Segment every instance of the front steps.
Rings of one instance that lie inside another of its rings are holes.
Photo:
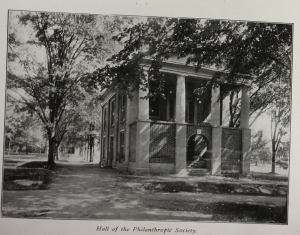
[[[183,169],[176,175],[181,176],[187,176],[204,177],[210,175],[210,171],[208,169],[202,168],[196,168],[188,167],[185,169]]]
[[[186,170],[189,176],[205,176],[210,175],[210,171],[208,169],[202,168],[192,168],[188,167]]]
[[[187,164],[187,168],[185,169],[183,169],[176,175],[181,176],[193,176],[202,177],[210,175],[210,170],[206,168],[206,165],[205,160],[204,162],[202,158],[197,158],[196,160],[192,162],[188,162]]]

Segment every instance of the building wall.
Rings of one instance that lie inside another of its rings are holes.
[[[241,160],[242,138],[242,130],[241,130],[234,128],[227,128],[223,127],[222,130],[222,145],[221,166],[221,170],[224,171],[240,171],[241,169]]]
[[[114,91],[110,91],[104,97],[102,107],[107,110],[103,114],[102,121],[106,118],[106,122],[103,121],[102,131],[101,165],[106,166],[111,166],[121,170],[128,170],[135,173],[151,173],[170,174],[186,167],[186,145],[190,137],[197,134],[201,131],[200,135],[204,137],[207,143],[208,150],[206,156],[208,156],[207,161],[207,168],[211,170],[212,174],[219,174],[223,171],[241,171],[242,166],[241,161],[243,158],[241,156],[243,144],[242,135],[244,130],[219,126],[219,122],[215,122],[217,126],[202,122],[207,120],[207,116],[211,116],[212,101],[199,102],[199,100],[189,94],[186,99],[193,99],[195,111],[193,120],[186,120],[190,123],[174,121],[170,116],[170,96],[167,95],[165,100],[161,100],[159,108],[159,118],[152,120],[146,118],[144,105],[150,105],[144,100],[139,99],[139,91],[135,90],[132,99],[127,98],[126,107],[126,114],[122,113],[122,96]],[[111,103],[115,98],[115,115],[114,120],[111,120]],[[124,133],[125,150],[125,159],[120,143],[121,137],[121,133]],[[221,114],[214,109],[214,114]],[[113,144],[109,141],[113,138]],[[215,151],[217,144],[217,150],[220,154]]]
[[[136,141],[137,135],[136,137],[137,131],[137,123],[134,123],[130,125],[130,132],[129,130],[130,135],[128,136],[130,136],[129,143],[129,162],[136,162]]]
[[[150,156],[149,161],[151,163],[175,163],[175,145],[176,129],[175,124],[150,123],[150,145],[149,152]]]
[[[107,93],[104,97],[102,104],[102,119],[101,138],[100,163],[102,166],[121,167],[125,164],[125,153],[126,145],[125,147],[126,137],[126,132],[129,130],[126,126],[127,97],[117,93],[113,90]],[[112,104],[114,101],[114,118],[112,118]],[[123,140],[124,142],[121,146],[121,135],[123,135]]]

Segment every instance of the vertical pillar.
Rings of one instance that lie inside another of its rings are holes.
[[[212,89],[211,107],[211,124],[213,127],[216,126],[220,126],[220,92],[220,85],[219,87],[213,88]]]
[[[213,175],[217,175],[221,174],[221,156],[222,136],[222,129],[220,126],[220,86],[212,89],[211,108],[211,115],[212,135],[212,144],[211,165],[211,174]]]
[[[242,130],[242,143],[241,158],[242,156],[241,163],[241,170],[242,174],[250,173],[250,158],[251,140],[251,129],[245,129],[247,128],[243,129]]]
[[[243,86],[242,89],[241,106],[240,126],[240,128],[249,128],[249,120],[250,108],[250,104],[248,92],[248,88],[245,86]]]
[[[148,97],[147,99],[143,98],[147,96],[149,92],[148,89],[144,91],[144,90],[139,89],[139,93],[138,108],[138,120],[149,120],[149,101]]]
[[[140,89],[139,88],[138,101],[138,115],[137,128],[136,149],[136,173],[148,173],[150,169],[149,160],[149,155],[150,135],[150,130],[149,109],[149,99],[147,99],[142,98],[148,95],[148,90],[144,91]]]
[[[176,126],[176,141],[175,162],[175,172],[177,173],[182,169],[186,168],[186,147],[187,143],[186,138],[185,112],[186,100],[185,79],[185,77],[181,75],[178,75],[177,79],[176,96],[176,112],[175,116]]]
[[[176,96],[176,110],[175,121],[178,123],[184,123],[185,121],[186,98],[185,81],[185,77],[181,75],[178,75],[177,79]]]
[[[241,163],[241,170],[242,174],[250,173],[250,158],[251,138],[251,131],[249,128],[249,124],[250,106],[250,102],[248,92],[248,87],[243,85],[242,89],[241,106],[240,127],[242,130],[242,136]]]
[[[127,166],[129,163],[129,153],[130,135],[130,124],[131,124],[136,121],[137,121],[138,115],[138,91],[139,90],[135,89],[132,94],[132,96],[130,99],[127,95],[126,106],[126,121],[125,140],[125,162],[124,162]]]
[[[214,175],[220,175],[221,173],[221,161],[222,137],[222,128],[220,127],[212,127],[212,144],[211,163],[211,174]]]

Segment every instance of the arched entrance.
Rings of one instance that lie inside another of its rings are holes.
[[[208,148],[208,142],[206,138],[202,135],[193,135],[188,139],[187,146],[187,153],[186,155],[187,167],[198,168],[207,168],[207,160],[209,159]]]

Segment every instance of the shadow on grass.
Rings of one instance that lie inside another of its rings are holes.
[[[156,182],[146,183],[143,185],[145,190],[160,192],[176,193],[177,192],[186,192],[195,193],[204,192],[218,194],[246,195],[259,195],[266,196],[264,195],[273,196],[286,196],[287,186],[283,185],[273,185],[267,184],[269,185],[249,184],[235,184],[225,183],[227,184],[208,182],[202,182],[192,183],[181,181],[175,182]]]
[[[29,162],[22,165],[16,168],[7,168],[9,167],[4,168],[4,175],[3,190],[12,190],[14,191],[19,190],[35,190],[46,189],[50,183],[52,179],[52,172],[48,169],[47,162],[41,161],[32,161],[34,162]]]
[[[210,221],[229,222],[252,223],[268,223],[287,224],[287,208],[284,206],[268,206],[245,203],[219,202],[210,203],[208,202],[204,202],[179,201],[169,201],[166,203],[159,203],[154,200],[150,200],[146,203],[148,203],[149,208],[157,208],[166,210],[171,211],[185,211],[191,213],[195,213],[206,215],[211,215]]]
[[[19,166],[21,168],[33,168],[48,169],[49,167],[48,162],[46,161],[30,161],[32,162],[28,162]]]

